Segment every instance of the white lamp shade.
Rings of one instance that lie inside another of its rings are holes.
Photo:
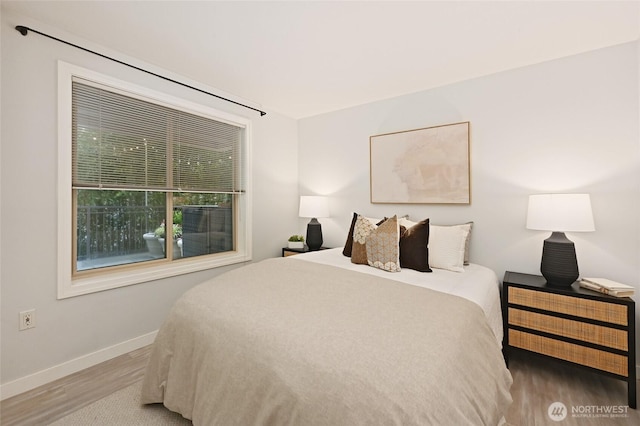
[[[327,198],[322,196],[301,196],[300,199],[299,213],[299,217],[314,218],[329,217],[329,213],[328,202]]]
[[[540,230],[560,232],[587,232],[595,230],[589,194],[537,194],[529,196],[527,219],[526,228],[534,230]]]

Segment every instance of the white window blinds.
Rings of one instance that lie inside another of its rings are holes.
[[[127,189],[132,190],[232,193],[244,192],[241,170],[243,165],[241,147],[244,129],[231,124],[194,114],[146,100],[139,97],[74,78],[72,86],[72,98],[73,188]]]

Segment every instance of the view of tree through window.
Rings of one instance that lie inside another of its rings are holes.
[[[234,220],[237,197],[242,196],[241,157],[242,128],[112,91],[98,85],[74,81],[72,94],[73,122],[73,195],[75,215],[76,272],[142,262],[179,259],[225,252],[234,250]]]

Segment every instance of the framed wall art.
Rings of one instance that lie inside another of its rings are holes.
[[[470,204],[470,122],[457,123],[372,136],[370,138],[370,193],[372,203],[451,204]]]

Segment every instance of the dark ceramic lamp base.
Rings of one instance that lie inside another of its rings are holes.
[[[544,241],[541,265],[541,272],[550,286],[570,287],[577,279],[579,275],[575,247],[574,243],[567,238],[563,232],[553,232],[551,236]]]
[[[308,223],[307,227],[306,242],[310,251],[319,250],[323,243],[321,224],[316,220],[318,219],[314,218]]]

